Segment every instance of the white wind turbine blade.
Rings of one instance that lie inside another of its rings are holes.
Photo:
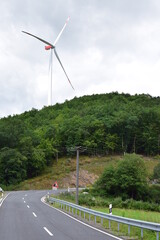
[[[58,41],[66,26],[70,18],[71,17],[68,17],[62,29],[56,39],[53,45],[55,46]]]
[[[54,48],[54,46],[50,43],[47,41],[32,34],[28,32],[24,31],[22,31],[22,32],[31,36],[35,38],[48,45],[52,47],[50,48]]]
[[[56,57],[60,64],[68,80],[68,81],[70,84],[73,90],[75,90],[66,72],[59,57],[57,53],[55,48],[54,47],[54,52]]]

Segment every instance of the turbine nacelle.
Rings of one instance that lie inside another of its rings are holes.
[[[47,45],[49,46],[45,46],[45,50],[49,50],[55,48],[53,46]]]

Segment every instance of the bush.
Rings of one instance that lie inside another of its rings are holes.
[[[160,186],[158,185],[152,185],[151,187],[150,185],[149,192],[149,200],[152,202],[156,202],[154,203],[160,204]]]
[[[118,208],[122,208],[122,206],[123,202],[121,197],[117,197],[113,199],[112,202],[113,206]]]
[[[82,205],[86,205],[90,207],[93,206],[95,206],[95,197],[94,197],[90,195],[88,195],[80,194],[79,197],[79,204]]]
[[[97,181],[94,186],[94,190],[92,192],[96,195],[102,196],[105,197],[110,196],[114,197],[121,196],[123,200],[125,200],[129,198],[132,198],[138,200],[142,199],[145,200],[147,191],[148,191],[148,186],[146,177],[147,177],[146,171],[145,164],[142,158],[139,156],[135,154],[126,154],[123,160],[118,162],[119,163],[115,169],[113,166],[109,166],[109,167],[105,169],[103,173]]]
[[[94,186],[93,185],[94,190],[93,188],[93,193],[96,195],[104,196],[108,196],[109,195],[114,196],[116,191],[116,184],[117,186],[115,175],[115,170],[113,166],[109,166],[109,167],[105,169],[103,173],[100,177],[96,182]]]

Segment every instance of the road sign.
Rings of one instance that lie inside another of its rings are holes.
[[[57,180],[52,186],[52,190],[57,190],[58,186]]]

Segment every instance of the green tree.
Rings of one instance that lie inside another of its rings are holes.
[[[48,166],[52,164],[53,162],[53,157],[56,155],[57,151],[53,146],[53,140],[46,139],[42,139],[40,143],[40,145],[38,145],[38,149],[43,150],[43,151],[45,155],[46,163]]]
[[[153,178],[158,179],[160,179],[160,163],[158,163],[154,168]]]
[[[97,181],[94,186],[95,192],[97,192],[101,195],[105,196],[109,195],[114,196],[121,196],[124,198],[142,199],[145,198],[145,195],[148,189],[147,181],[146,177],[147,177],[145,165],[143,159],[139,156],[135,154],[126,154],[123,160],[119,161],[118,165],[114,168],[111,166],[105,169],[103,173]]]
[[[33,138],[30,136],[25,136],[27,137],[23,137],[20,142],[20,148],[21,152],[25,157],[26,155],[27,160],[26,165],[27,175],[29,178],[32,177],[36,176],[40,173],[42,172],[42,171],[45,167],[47,163],[45,156],[45,150],[47,150],[43,144],[43,141],[42,143],[43,147],[39,145],[36,147],[34,147],[33,142]],[[50,150],[48,153],[48,156],[50,156]],[[47,151],[46,154],[47,156]],[[49,150],[49,147],[48,148]]]
[[[34,176],[36,176],[41,173],[44,169],[46,165],[45,154],[42,149],[33,148],[32,151],[31,161],[28,162],[28,169],[29,175],[33,177]]]
[[[24,156],[19,152],[15,149],[7,148],[3,148],[0,152],[0,182],[6,185],[19,183],[20,182],[26,178],[26,164],[27,160],[25,156]]]
[[[109,154],[110,151],[113,153],[116,148],[118,140],[117,134],[112,134],[111,136],[110,132],[108,135],[107,133],[105,144],[107,148]]]
[[[105,196],[112,195],[112,196],[116,195],[116,182],[115,173],[115,169],[111,164],[109,167],[105,169],[101,176],[99,178],[94,185],[94,192],[101,196]]]
[[[119,193],[130,198],[136,199],[140,199],[144,197],[147,190],[147,174],[145,164],[142,158],[139,156],[135,154],[127,154],[124,156],[124,160],[120,161],[117,167],[116,176],[115,176],[117,184],[119,191]]]

